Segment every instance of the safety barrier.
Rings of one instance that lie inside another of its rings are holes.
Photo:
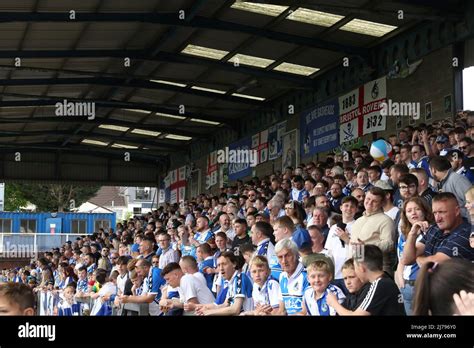
[[[83,236],[83,234],[72,234],[68,233],[58,234],[23,233],[0,233],[0,252],[4,257],[21,258],[29,258],[35,257],[38,252],[43,252],[51,250],[53,248],[59,247],[68,241],[74,242],[78,237]]]
[[[54,316],[54,307],[59,303],[59,294],[55,291],[43,290],[36,293],[37,306],[36,311],[36,315],[41,316]],[[145,303],[127,303],[117,307],[112,307],[112,316],[149,316],[149,304]],[[88,309],[86,316],[92,309],[95,301],[89,297],[75,297],[76,302],[86,304]]]

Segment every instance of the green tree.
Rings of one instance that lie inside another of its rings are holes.
[[[60,212],[65,211],[70,211],[78,207],[96,194],[100,187],[101,186],[80,186],[68,184],[41,184],[19,183],[17,186],[18,194],[31,203],[37,206],[37,211],[56,211]]]
[[[20,184],[14,183],[5,183],[5,195],[4,202],[5,200],[4,211],[19,211],[21,207],[27,206],[28,200],[24,195],[21,189]]]

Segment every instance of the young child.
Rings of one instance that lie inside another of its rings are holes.
[[[245,261],[245,263],[243,267],[242,268],[242,272],[246,274],[249,278],[249,279],[253,279],[251,277],[250,265],[250,261],[255,252],[255,248],[252,243],[248,243],[240,246],[239,250],[243,257]]]
[[[343,264],[342,269],[342,274],[345,285],[349,293],[342,304],[343,307],[349,310],[354,311],[359,307],[366,296],[368,291],[370,287],[370,282],[364,283],[356,276],[353,259],[349,259]],[[338,315],[342,315],[340,312]]]
[[[77,297],[83,297],[83,294],[88,292],[88,285],[87,272],[87,268],[83,266],[79,268],[78,273],[77,292]]]
[[[90,297],[95,299],[93,307],[91,311],[91,316],[108,316],[112,314],[112,304],[115,299],[117,293],[117,289],[116,282],[117,284],[118,271],[113,271],[106,282],[106,272],[102,270],[104,272],[99,272],[96,276],[97,280],[101,285],[100,290],[95,294]]]
[[[208,288],[212,290],[212,286],[214,277],[214,273],[212,270],[208,270],[209,268],[212,269],[214,266],[214,260],[213,260],[211,247],[207,243],[203,243],[197,247],[196,252],[199,270],[205,277]]]
[[[311,286],[304,292],[303,299],[303,309],[300,315],[323,316],[335,316],[336,312],[334,308],[330,307],[327,303],[327,294],[331,293],[335,294],[339,303],[342,303],[345,298],[345,296],[341,289],[336,286],[330,284],[334,275],[334,264],[330,258],[323,254],[315,254],[309,259],[309,263],[306,268],[307,272],[308,280]]]
[[[20,283],[0,283],[0,315],[3,316],[7,315],[10,316],[20,315],[25,316],[31,316],[35,315],[35,297],[31,288],[24,284]]]
[[[57,316],[79,316],[83,315],[83,312],[89,308],[87,304],[82,303],[78,303],[75,298],[76,287],[74,283],[69,283],[65,288],[63,292],[61,301],[58,303],[57,310]]]
[[[276,314],[278,314],[279,305],[281,296],[279,283],[271,277],[271,271],[266,257],[259,255],[255,255],[250,261],[250,272],[253,282],[252,298],[255,306],[255,310],[243,313],[242,315]]]

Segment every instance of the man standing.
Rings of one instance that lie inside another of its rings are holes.
[[[171,247],[170,242],[171,239],[169,234],[163,232],[159,234],[157,240],[158,240],[159,246],[161,250],[161,253],[159,261],[159,268],[164,269],[167,264],[174,262],[179,262],[179,253]]]
[[[424,169],[420,168],[415,168],[410,170],[410,173],[416,176],[418,180],[418,195],[425,200],[428,204],[430,207],[433,198],[436,194],[436,192],[432,190],[430,186],[429,185],[429,180],[427,172]]]
[[[335,272],[334,280],[336,285],[341,288],[344,288],[342,273],[342,266],[347,258],[347,249],[349,249],[350,237],[353,226],[355,222],[354,217],[357,211],[358,202],[354,197],[350,196],[348,197],[344,197],[341,207],[342,213],[342,221],[343,225],[334,225],[330,228],[325,247],[330,253],[330,255],[334,258]]]
[[[433,198],[433,212],[436,224],[430,227],[427,221],[416,222],[412,227],[408,235],[403,252],[403,258],[399,261],[405,265],[410,265],[416,262],[421,266],[427,262],[441,262],[450,258],[455,257],[465,258],[470,261],[474,261],[474,249],[470,247],[469,238],[471,231],[471,224],[462,218],[457,198],[451,193],[447,192],[443,192]],[[415,241],[421,232],[424,237],[418,242]]]
[[[232,242],[232,249],[235,255],[240,254],[240,246],[251,242],[249,235],[247,233],[247,223],[245,219],[237,219],[234,223],[235,238]]]
[[[215,232],[214,230],[214,234],[217,234],[219,232],[223,232],[226,234],[229,241],[231,243],[235,237],[235,232],[231,227],[231,222],[228,214],[224,213],[222,213],[219,217],[219,227]]]
[[[457,199],[459,205],[461,208],[461,215],[466,218],[470,218],[465,206],[465,193],[471,188],[471,182],[463,176],[456,173],[451,169],[451,165],[448,159],[442,156],[437,156],[430,159],[430,167],[433,177],[438,183],[439,192],[452,192]]]
[[[339,214],[341,213],[341,209],[340,208],[342,200],[344,197],[342,191],[342,187],[341,185],[337,183],[333,183],[330,190],[329,199],[333,211]]]
[[[385,192],[380,188],[374,187],[369,190],[366,196],[364,203],[365,209],[363,216],[356,220],[352,227],[350,239],[351,244],[358,245],[362,244],[365,245],[370,244],[378,246],[382,250],[384,257],[384,263],[383,270],[390,274],[393,273],[390,260],[390,254],[393,250],[393,242],[392,235],[395,228],[394,221],[383,212],[383,205],[385,198]],[[351,248],[348,249],[352,252]]]
[[[418,144],[416,144],[412,146],[411,150],[411,154],[412,160],[409,166],[411,168],[421,168],[425,170],[428,175],[430,175],[428,160],[430,159],[426,155],[424,147]]]
[[[470,182],[472,185],[474,182],[474,176],[473,172],[469,169],[466,168],[464,164],[464,155],[462,151],[460,150],[452,150],[448,152],[447,156],[446,156],[449,161],[454,172],[467,178]]]
[[[209,227],[209,221],[207,217],[203,216],[202,216],[197,219],[196,226],[196,232],[194,236],[194,240],[192,242],[193,245],[197,247],[201,244],[205,243],[210,239],[213,237],[213,233],[211,231]]]
[[[153,247],[154,243],[153,239],[146,237],[140,242],[139,246],[140,256],[145,259],[151,263],[151,260],[154,254],[155,254],[154,249]]]
[[[378,187],[384,190],[386,197],[384,201],[383,210],[385,214],[394,220],[395,220],[399,211],[399,208],[394,206],[393,203],[393,196],[394,192],[393,188],[390,184],[389,182],[381,180],[380,180],[375,183],[375,187]]]
[[[256,255],[265,256],[269,260],[275,255],[274,246],[271,241],[271,237],[273,233],[273,227],[268,223],[262,221],[256,223],[251,229],[251,236],[252,242],[257,248]]]
[[[151,263],[145,259],[139,259],[136,264],[136,271],[138,276],[143,278],[143,286],[141,295],[130,295],[132,296],[123,295],[119,297],[121,303],[149,303],[149,311],[150,315],[157,316],[161,315],[161,310],[159,304],[162,294],[161,290],[165,283],[164,279],[161,276],[161,269],[155,267],[151,267]]]
[[[165,267],[161,273],[161,275],[166,281],[171,288],[178,289],[179,296],[179,300],[175,298],[171,299],[162,299],[159,305],[167,311],[174,308],[181,308],[188,312],[194,311],[196,304],[203,304],[212,303],[216,300],[208,287],[196,277],[190,274],[184,274],[179,264],[174,262],[172,262]]]
[[[293,188],[291,192],[290,199],[294,201],[299,201],[297,202],[303,203],[304,198],[309,196],[309,192],[305,190],[304,185],[304,179],[300,176],[299,175],[294,177],[292,182]]]
[[[274,248],[283,272],[280,275],[279,279],[281,294],[279,313],[281,315],[295,315],[302,311],[302,302],[304,291],[308,288],[309,284],[303,264],[298,261],[299,254],[297,245],[289,239],[280,240]]]
[[[356,180],[357,182],[358,188],[362,189],[365,193],[367,193],[373,185],[369,183],[369,179],[368,174],[366,170],[360,170],[357,174]]]
[[[449,146],[450,146],[448,137],[446,135],[442,134],[443,135],[439,135],[436,139],[436,147],[439,154],[439,156],[446,156],[446,155],[450,149],[449,150]]]
[[[467,169],[469,169],[474,172],[474,150],[473,139],[469,137],[465,137],[460,140],[459,145],[459,150],[463,151],[464,157],[464,164]]]
[[[400,192],[398,188],[400,178],[404,175],[409,173],[409,170],[407,166],[402,164],[394,164],[390,169],[390,180],[391,180],[395,190],[393,203],[395,207],[401,208],[402,204],[402,200],[400,196]]]

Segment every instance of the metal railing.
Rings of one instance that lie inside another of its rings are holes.
[[[54,295],[52,291],[38,291],[36,294],[36,302],[37,306],[36,311],[36,316],[54,316],[54,307],[57,305],[59,298],[58,294]],[[126,303],[118,307],[112,306],[112,316],[149,316],[149,303]],[[81,298],[76,297],[75,300],[79,303],[85,304],[88,312],[87,314],[80,314],[88,316],[94,305],[94,300],[89,297]]]
[[[35,255],[39,252],[43,252],[48,251],[53,248],[60,247],[68,241],[75,241],[77,237],[84,236],[84,234],[77,234],[65,233],[61,234],[25,233],[0,233],[0,253],[7,257],[19,258],[25,257],[31,257]]]

